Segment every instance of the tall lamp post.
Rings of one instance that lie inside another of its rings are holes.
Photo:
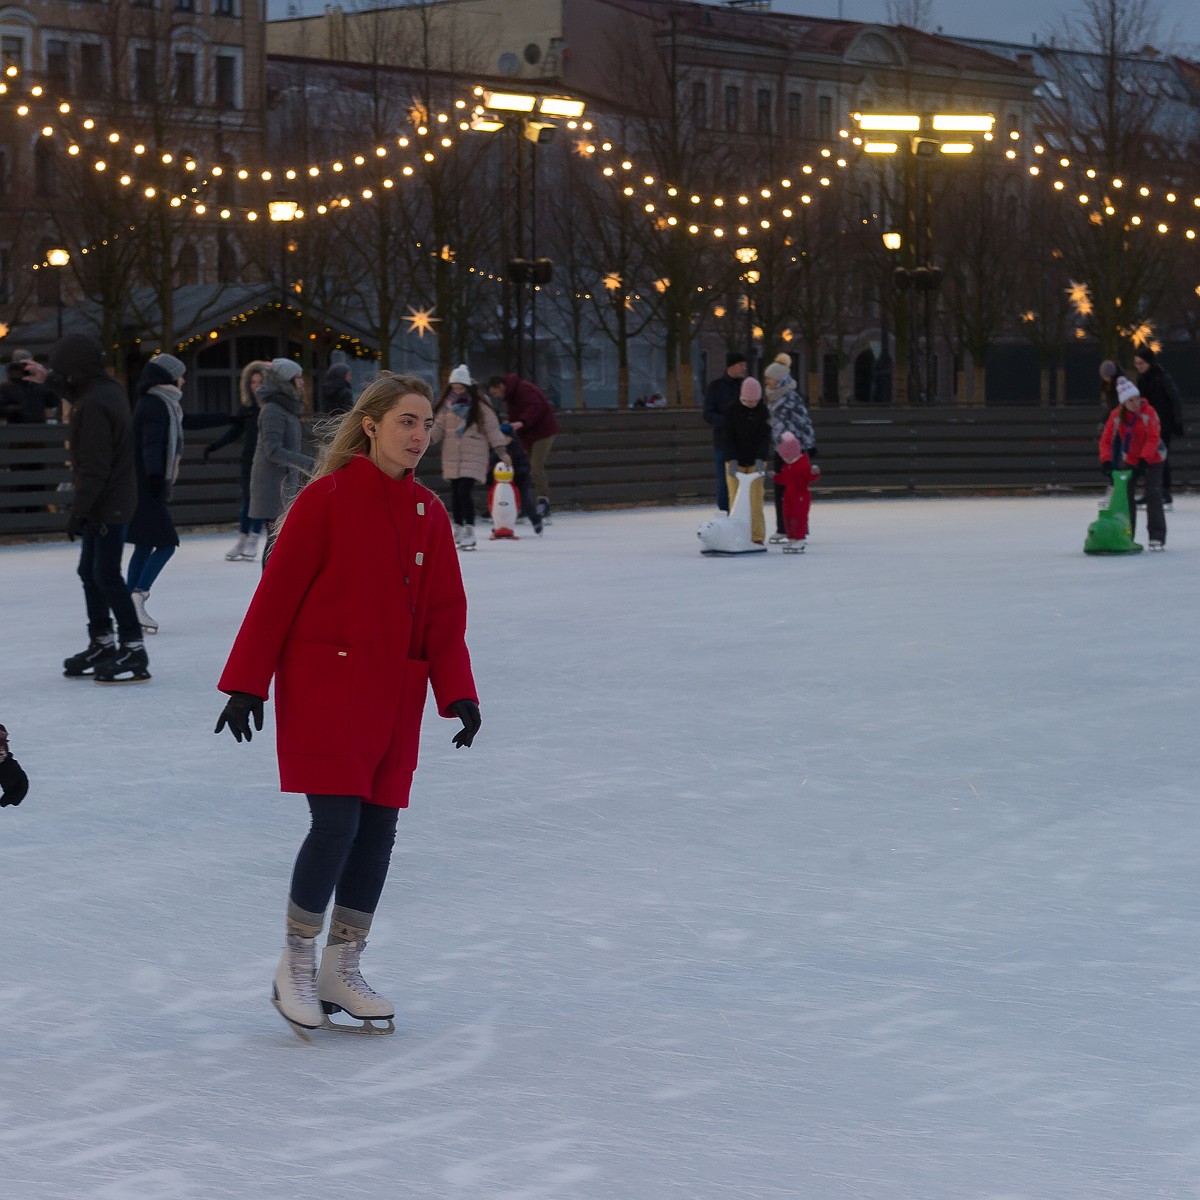
[[[293,198],[281,195],[268,201],[268,212],[270,220],[278,225],[280,230],[280,300],[281,310],[279,340],[279,357],[287,357],[288,345],[288,299],[287,294],[288,282],[287,278],[288,228],[300,215],[299,203]]]
[[[980,134],[990,140],[996,118],[990,114],[937,113],[853,113],[858,132],[854,140],[865,154],[881,156],[905,154],[908,162],[918,164],[923,191],[923,219],[918,222],[914,196],[915,182],[908,173],[909,267],[897,266],[892,273],[897,289],[924,293],[924,320],[925,360],[924,399],[933,402],[937,389],[934,366],[933,339],[934,295],[942,280],[942,270],[932,263],[932,200],[927,169],[935,162],[967,157],[975,151],[975,143],[967,136]],[[908,308],[910,335],[908,390],[910,403],[922,394],[913,304]],[[918,246],[910,235],[923,230],[923,245]],[[899,250],[903,240],[895,234],[896,244],[887,248]]]
[[[476,88],[480,101],[468,126],[475,131],[487,133],[507,132],[512,140],[513,168],[505,171],[505,178],[512,181],[510,213],[511,227],[505,227],[506,282],[503,305],[505,369],[509,368],[510,345],[515,349],[515,370],[522,376],[525,364],[524,346],[526,333],[525,288],[531,286],[529,320],[531,375],[536,375],[537,334],[537,289],[553,278],[553,262],[548,258],[537,258],[537,146],[553,139],[557,126],[554,121],[564,119],[572,129],[585,112],[585,101],[563,96],[544,96],[531,93],[492,91]],[[525,142],[531,143],[526,167]]]
[[[758,250],[751,246],[743,246],[735,249],[734,254],[739,264],[744,268],[741,274],[741,279],[745,287],[746,321],[746,355],[750,373],[754,373],[755,347],[755,310],[753,289],[762,277],[760,271],[752,265],[758,261]]]
[[[56,292],[57,328],[57,338],[61,340],[63,333],[63,269],[69,265],[71,256],[67,249],[59,247],[49,249],[46,258],[47,263],[55,269]]]
[[[888,297],[885,288],[881,291],[880,302],[880,324],[881,346],[879,358],[876,363],[875,386],[875,401],[879,403],[890,403],[892,398],[892,360],[890,350],[890,334],[888,324]],[[897,231],[887,231],[882,234],[882,241],[890,259],[894,262],[901,249],[903,242],[902,234]]]

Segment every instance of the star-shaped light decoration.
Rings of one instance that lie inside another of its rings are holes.
[[[1072,281],[1066,290],[1070,302],[1079,316],[1086,317],[1093,313],[1093,304],[1089,289],[1086,284]]]
[[[613,291],[618,289],[622,286],[622,282],[620,274],[616,272],[609,272],[602,280],[604,287],[608,290]]]
[[[408,332],[417,334],[422,341],[426,333],[435,334],[434,325],[441,320],[433,316],[433,308],[423,309],[417,309],[410,305],[408,309],[408,315],[404,318],[409,324]]]

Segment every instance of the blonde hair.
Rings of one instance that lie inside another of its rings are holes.
[[[363,417],[379,422],[405,395],[416,394],[433,403],[433,390],[427,382],[419,376],[383,371],[365,388],[349,412],[316,423],[314,429],[321,443],[318,449],[315,466],[308,482],[311,483],[344,467],[357,455],[370,455],[371,442],[363,427]],[[275,525],[276,533],[282,525],[294,499],[285,508]]]

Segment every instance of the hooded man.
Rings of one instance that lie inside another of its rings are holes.
[[[27,377],[46,384],[71,404],[69,443],[74,494],[67,530],[70,539],[81,538],[81,550],[78,573],[83,585],[88,619],[89,647],[63,662],[66,677],[92,677],[99,683],[142,682],[150,678],[141,627],[121,570],[125,531],[138,503],[130,406],[123,388],[106,370],[104,350],[97,338],[73,333],[60,340],[51,352],[49,368],[36,363],[27,364]],[[114,638],[114,618],[120,645]]]

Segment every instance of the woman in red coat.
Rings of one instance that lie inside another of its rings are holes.
[[[385,373],[365,389],[322,453],[312,478],[281,520],[277,540],[217,687],[230,696],[215,732],[227,725],[238,742],[262,728],[263,703],[275,678],[278,758],[282,791],[307,793],[313,824],[297,858],[292,877],[285,948],[275,979],[273,1003],[302,1037],[339,1009],[362,1022],[387,1021],[384,1032],[392,1032],[393,1005],[364,983],[358,964],[387,873],[399,809],[407,807],[428,685],[432,686],[440,715],[463,721],[454,745],[469,746],[480,726],[478,700],[465,641],[466,603],[449,517],[435,494],[415,481],[413,471],[430,442],[432,390],[422,379]],[[331,897],[334,901],[327,946],[316,969],[316,941]]]

